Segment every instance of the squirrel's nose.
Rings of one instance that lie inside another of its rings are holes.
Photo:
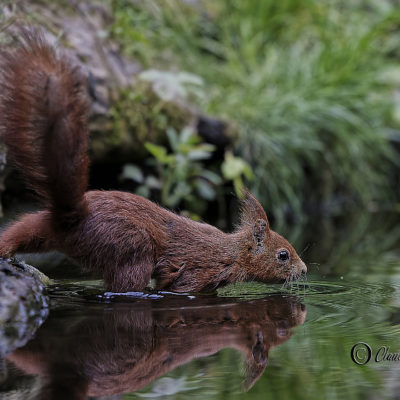
[[[307,273],[307,269],[306,265],[302,262],[301,266],[300,267],[300,272],[303,276],[304,275]]]

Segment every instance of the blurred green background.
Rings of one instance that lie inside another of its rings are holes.
[[[304,212],[311,209],[339,213],[346,207],[354,205],[380,209],[394,206],[397,196],[398,154],[394,149],[399,137],[400,114],[398,88],[400,83],[399,46],[399,8],[394,1],[316,1],[312,0],[254,1],[138,1],[112,1],[115,20],[110,34],[120,42],[125,53],[140,60],[144,68],[174,71],[187,71],[201,79],[202,84],[195,87],[200,96],[192,96],[198,107],[205,112],[225,119],[235,125],[237,136],[232,151],[249,165],[254,174],[246,173],[246,182],[270,213],[281,218],[289,214],[299,219]],[[239,166],[237,175],[244,171]]]

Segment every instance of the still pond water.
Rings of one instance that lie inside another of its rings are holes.
[[[97,281],[58,280],[50,289],[51,306],[49,315],[32,340],[9,355],[6,361],[7,376],[0,387],[0,399],[129,399],[144,398],[177,399],[375,399],[400,398],[400,361],[395,360],[400,349],[400,231],[394,218],[376,215],[356,216],[344,226],[315,226],[309,235],[294,233],[292,239],[298,248],[313,245],[303,254],[310,271],[308,280],[285,287],[281,285],[246,284],[231,286],[219,291],[218,295],[183,295],[155,292],[125,296],[104,292]],[[351,350],[358,342],[364,342],[354,349],[352,361]]]

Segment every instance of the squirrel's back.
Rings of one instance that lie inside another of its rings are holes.
[[[43,39],[43,34],[30,30],[23,30],[17,50],[0,50],[0,134],[8,149],[8,154],[29,188],[36,192],[45,207],[57,216],[57,221],[61,223],[64,215],[70,220],[72,216],[86,214],[87,206],[83,196],[87,188],[89,159],[87,155],[88,139],[86,86],[84,77],[79,69],[72,66],[65,56],[61,56]]]

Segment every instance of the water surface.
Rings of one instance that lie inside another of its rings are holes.
[[[162,292],[131,293],[127,295],[105,293],[99,282],[59,280],[50,289],[51,307],[49,316],[30,342],[8,355],[4,368],[7,372],[0,386],[0,397],[12,398],[71,399],[121,399],[144,398],[183,399],[190,398],[233,399],[371,399],[400,398],[400,363],[391,354],[400,353],[400,256],[397,247],[399,235],[395,224],[382,228],[382,220],[372,218],[369,223],[332,231],[328,239],[338,238],[334,251],[319,252],[324,247],[319,233],[315,235],[317,244],[308,252],[310,275],[307,282],[299,282],[287,287],[252,283],[229,286],[215,294],[201,295],[178,295]],[[367,343],[354,352],[355,363],[351,358],[351,348],[359,342]],[[368,358],[370,348],[371,360],[361,366]]]

